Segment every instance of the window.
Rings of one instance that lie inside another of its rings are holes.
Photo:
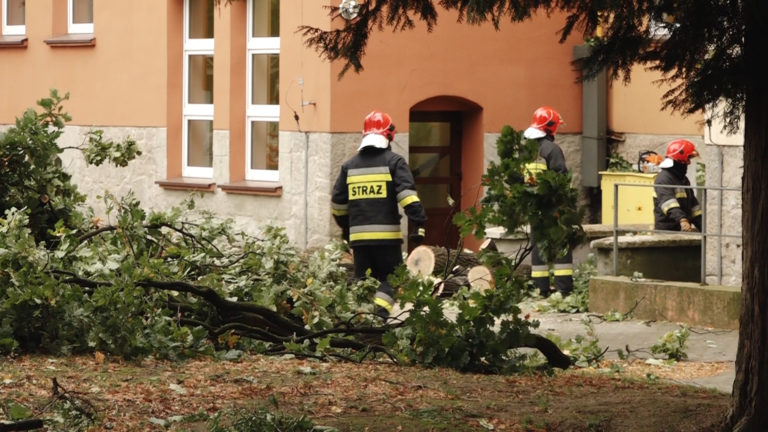
[[[213,117],[214,113],[213,88],[214,39],[213,30],[214,5],[212,0],[185,0],[185,6],[183,84],[184,88],[182,138],[182,177],[213,178]]]
[[[2,19],[2,35],[23,35],[26,33],[25,24],[25,6],[26,0],[2,0],[2,9],[1,13]]]
[[[279,56],[280,50],[279,27],[279,0],[248,0],[247,78],[246,137],[246,180],[278,181],[278,167],[279,145],[278,139],[279,123]]]
[[[93,0],[68,0],[68,33],[73,34],[85,34],[94,33],[93,6]]]

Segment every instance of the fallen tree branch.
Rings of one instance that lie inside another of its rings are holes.
[[[43,420],[39,419],[28,419],[9,423],[0,423],[0,432],[22,431],[26,431],[43,428],[44,426]]]
[[[254,314],[247,316],[256,320],[266,331],[279,329],[283,335],[295,334],[301,336],[305,335],[309,332],[302,326],[298,325],[277,312],[265,307],[252,303],[231,301],[222,297],[215,291],[207,287],[195,285],[179,281],[166,282],[162,281],[143,280],[136,283],[137,286],[189,293],[200,297],[216,308],[223,317],[231,317],[236,312]]]
[[[544,355],[549,365],[556,368],[567,369],[572,365],[572,361],[570,357],[563,353],[555,343],[546,337],[533,333],[529,333],[527,336],[522,338],[521,348],[531,348],[536,349]]]
[[[349,321],[341,326],[315,331],[310,330],[303,326],[301,322],[293,320],[277,311],[254,303],[228,300],[211,288],[180,281],[143,280],[135,283],[138,287],[189,294],[198,297],[215,310],[216,315],[203,320],[198,319],[193,315],[200,310],[169,300],[169,305],[176,305],[179,325],[201,326],[207,330],[210,338],[215,339],[229,331],[241,336],[263,341],[274,345],[267,350],[271,353],[288,352],[284,344],[291,343],[301,344],[309,341],[311,346],[315,346],[322,338],[330,337],[330,348],[345,349],[361,352],[366,356],[372,353],[383,353],[395,361],[394,357],[382,343],[381,336],[393,327],[392,323],[378,327],[353,327]],[[572,360],[559,349],[555,343],[542,336],[530,333],[520,341],[509,341],[509,349],[522,348],[532,348],[541,352],[551,367],[566,369],[571,366]],[[113,285],[109,282],[91,281],[77,276],[71,272],[55,271],[51,273],[66,276],[62,281],[92,288]],[[487,277],[490,273],[486,271],[483,277]]]

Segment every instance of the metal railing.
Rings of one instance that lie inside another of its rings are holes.
[[[717,276],[718,284],[722,284],[722,251],[724,238],[742,238],[742,234],[731,234],[723,233],[722,202],[722,194],[727,191],[741,191],[741,188],[727,187],[696,186],[643,184],[622,182],[615,182],[613,188],[613,275],[618,275],[618,226],[619,204],[619,187],[640,187],[690,189],[701,191],[697,196],[702,212],[702,231],[698,234],[701,239],[701,252],[700,263],[701,267],[700,280],[702,284],[706,284],[707,271],[706,266],[706,258],[708,237],[716,237],[718,242],[717,265]],[[717,233],[712,233],[707,231],[707,191],[718,191]],[[679,234],[681,231],[674,231],[650,229],[649,231],[655,233],[670,233]]]

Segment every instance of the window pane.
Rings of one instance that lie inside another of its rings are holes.
[[[7,7],[7,13],[8,15],[6,21],[6,25],[25,25],[25,0],[8,0]]]
[[[279,145],[278,140],[278,132],[279,122],[263,122],[255,121],[251,123],[251,164],[250,169],[255,170],[278,170]]]
[[[278,87],[279,81],[279,54],[252,54],[252,85],[251,104],[256,105],[279,105],[279,91]]]
[[[451,175],[450,170],[450,158],[448,153],[444,154],[434,153],[411,153],[409,156],[409,164],[414,175],[414,177],[448,177]]]
[[[416,187],[418,195],[423,206],[428,209],[431,208],[443,208],[448,206],[446,198],[450,193],[450,185],[446,184],[421,184]]]
[[[450,123],[446,122],[411,122],[409,128],[409,146],[450,146]]]
[[[251,37],[279,37],[279,0],[253,0],[253,14],[252,19],[253,25]]]
[[[193,104],[213,104],[213,55],[190,55],[188,66],[188,103]]]
[[[212,0],[189,0],[189,11],[188,34],[190,39],[209,39],[213,38],[213,28],[214,8]]]
[[[188,126],[187,143],[188,147],[187,162],[187,166],[198,167],[212,167],[212,142],[213,120],[189,120],[187,124]]]
[[[74,24],[89,24],[93,23],[93,0],[71,0],[73,3],[72,19]]]

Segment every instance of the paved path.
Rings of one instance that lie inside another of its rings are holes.
[[[541,334],[554,333],[564,340],[579,335],[587,336],[587,328],[583,320],[590,317],[594,327],[599,346],[609,350],[606,354],[606,358],[618,358],[617,350],[621,349],[626,351],[627,345],[635,358],[653,358],[649,348],[658,342],[660,337],[668,332],[681,328],[678,323],[629,320],[617,322],[608,322],[587,314],[571,314],[547,312],[540,312],[530,309],[531,319],[540,320],[540,326],[536,331]],[[686,341],[688,361],[697,362],[727,362],[731,367],[721,375],[694,379],[681,382],[708,388],[713,388],[726,393],[731,393],[734,377],[734,364],[736,356],[738,340],[738,331],[706,328],[690,327],[690,335]]]
[[[546,300],[521,303],[522,316],[529,313],[531,319],[539,320],[540,326],[535,332],[542,335],[553,333],[563,341],[579,335],[586,337],[588,329],[583,321],[588,318],[592,320],[599,346],[607,350],[606,359],[618,359],[618,350],[631,351],[633,358],[653,358],[650,348],[666,333],[680,328],[681,324],[669,322],[632,320],[616,321],[604,321],[596,314],[579,313],[573,314],[536,311],[539,305],[546,304]],[[727,362],[729,367],[724,373],[716,376],[705,377],[676,382],[715,389],[722,392],[731,393],[735,374],[734,364],[736,356],[739,331],[696,327],[689,327],[690,335],[686,342],[689,362]],[[450,316],[454,312],[449,309],[445,313]],[[398,306],[393,315],[400,314]]]

